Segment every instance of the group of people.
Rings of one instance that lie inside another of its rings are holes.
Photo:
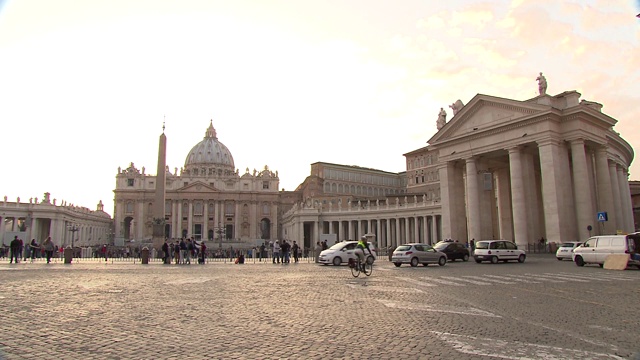
[[[49,264],[56,248],[50,236],[43,241],[42,245],[38,245],[35,239],[32,239],[28,246],[28,250],[30,254],[31,262],[35,260],[38,251],[43,251],[47,261]],[[16,235],[10,244],[10,264],[15,262],[17,264],[22,259],[26,260],[26,256],[23,258],[23,254],[25,253],[25,248],[23,240],[18,238]]]
[[[188,238],[183,238],[179,241],[175,240],[175,243],[168,243],[166,240],[162,246],[164,264],[171,264],[171,259],[174,259],[175,264],[191,264],[191,258],[198,258],[198,263],[203,264],[205,263],[206,253],[207,248],[204,241],[197,243],[196,239]]]
[[[272,261],[274,264],[279,263],[285,264],[286,263],[290,263],[291,254],[293,254],[294,261],[296,264],[299,260],[300,252],[300,248],[295,239],[291,244],[286,240],[275,240],[272,244]]]

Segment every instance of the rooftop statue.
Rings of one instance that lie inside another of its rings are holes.
[[[438,116],[437,124],[437,129],[440,130],[446,123],[446,112],[445,112],[442,107],[441,109]]]
[[[542,72],[540,72],[538,77],[536,79],[538,82],[539,95],[544,95],[546,94],[547,86],[547,82],[545,77],[544,77]]]
[[[449,107],[452,109],[454,116],[464,107],[464,105],[461,100],[458,99],[458,100],[451,105]]]

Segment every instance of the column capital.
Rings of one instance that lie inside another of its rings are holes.
[[[584,145],[586,142],[587,141],[583,138],[574,138],[567,141],[571,144],[569,145]]]
[[[520,153],[522,148],[520,145],[516,145],[509,147],[505,148],[505,150],[507,150],[509,154],[518,153]]]
[[[552,138],[544,138],[546,139],[541,139],[537,141],[536,142],[539,148],[541,146],[554,145],[559,145],[561,144],[561,140],[560,139]]]

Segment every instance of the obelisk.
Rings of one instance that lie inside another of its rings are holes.
[[[153,237],[153,245],[155,249],[160,249],[165,240],[165,197],[166,175],[166,137],[164,133],[165,127],[163,122],[163,131],[159,138],[159,144],[157,170],[155,195],[154,198],[152,214],[153,218],[153,229],[152,233]]]

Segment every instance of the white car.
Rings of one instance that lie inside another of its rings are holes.
[[[353,259],[356,260],[355,249],[358,241],[342,241],[321,252],[319,258],[319,262],[325,265],[332,264],[336,266],[348,263],[349,259]],[[372,263],[377,257],[374,245],[369,241],[369,248],[373,254],[367,256],[367,262]]]
[[[518,249],[516,244],[510,241],[504,240],[484,240],[476,242],[474,254],[474,258],[477,264],[483,261],[489,261],[493,264],[499,263],[497,262],[502,261],[506,262],[510,260],[516,260],[521,263],[525,262],[526,256],[525,251]]]
[[[556,252],[556,256],[557,260],[562,260],[567,259],[572,260],[572,258],[573,250],[582,244],[582,242],[568,242],[560,244],[560,246]]]

